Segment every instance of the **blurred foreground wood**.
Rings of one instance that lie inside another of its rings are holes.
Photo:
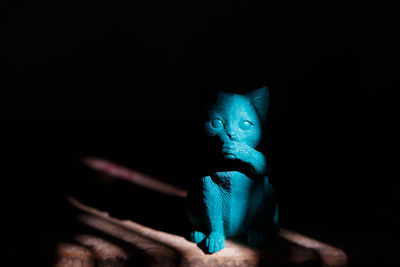
[[[263,249],[254,249],[233,240],[227,240],[225,249],[212,255],[207,255],[195,244],[180,236],[152,229],[129,220],[121,220],[113,218],[106,213],[85,205],[71,197],[70,202],[79,212],[77,219],[82,224],[96,231],[95,233],[76,233],[71,242],[61,243],[57,246],[55,266],[60,267],[75,266],[79,267],[100,266],[305,266],[347,266],[347,255],[341,250],[291,231],[282,228],[279,241],[276,247]]]

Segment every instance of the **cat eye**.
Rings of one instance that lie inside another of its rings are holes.
[[[216,129],[219,129],[223,128],[223,122],[219,119],[212,119],[210,122],[211,126]]]
[[[254,126],[253,125],[250,121],[244,120],[242,121],[240,121],[239,124],[240,129],[245,130],[245,131],[250,129]]]

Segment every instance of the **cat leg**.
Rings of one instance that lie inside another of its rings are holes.
[[[194,227],[190,234],[190,240],[193,242],[198,243],[196,244],[200,243],[205,239],[206,235],[203,230],[200,229],[205,228],[204,225],[201,220],[189,212],[188,214],[190,222],[191,222]]]
[[[247,244],[253,247],[260,247],[264,245],[265,241],[265,226],[266,220],[264,211],[265,207],[264,208],[264,203],[261,203],[257,209],[251,222],[250,223],[246,232]]]
[[[206,230],[206,227],[204,219],[202,215],[201,208],[200,209],[201,204],[199,203],[200,195],[199,195],[192,191],[190,191],[188,197],[188,201],[187,210],[188,218],[190,222],[193,227],[193,229],[190,233],[189,237],[191,241],[196,243],[199,244],[205,239],[206,235],[204,230]]]
[[[253,220],[249,226],[246,232],[247,244],[253,247],[261,247],[272,242],[272,241],[276,235],[278,227],[275,224],[271,215],[271,211],[269,205],[261,205],[257,211]]]
[[[247,244],[252,247],[262,247],[265,243],[265,238],[264,234],[259,231],[252,229],[248,229],[247,233],[246,231]]]
[[[208,253],[213,253],[217,252],[221,250],[225,247],[225,236],[223,233],[213,231],[215,232],[211,232],[206,238],[205,241],[205,245]]]
[[[203,232],[195,230],[191,232],[191,236],[190,237],[192,242],[194,242],[198,244],[202,242],[206,237],[206,236]]]
[[[214,183],[214,182],[210,176],[208,176],[203,178],[204,190],[204,203],[205,203],[208,222],[209,223],[210,233],[205,239],[205,244],[206,252],[210,253],[214,253],[224,248],[225,246],[224,224],[223,221],[223,205],[226,200],[224,194],[222,194],[220,186]]]
[[[188,215],[189,215],[189,219],[191,223],[194,227],[192,231],[190,233],[190,240],[193,242],[197,243],[197,244],[202,242],[205,239],[206,235],[205,233],[200,229],[205,228],[200,219],[195,217],[194,215],[189,212]]]
[[[271,210],[262,210],[263,214],[258,214],[254,219],[259,220],[257,223],[250,225],[246,233],[247,240],[247,244],[254,247],[260,247],[273,244],[275,242],[279,232],[279,227],[277,219],[278,215],[277,205],[275,202],[275,207],[272,212],[274,216],[271,216]],[[258,223],[262,221],[264,223]]]
[[[264,245],[272,243],[276,237],[279,231],[278,214],[278,206],[274,190],[271,184],[270,185],[268,179],[266,176],[264,187],[264,193],[263,200],[257,211],[253,220],[250,225],[248,230],[246,234],[248,244],[255,247],[259,247]]]

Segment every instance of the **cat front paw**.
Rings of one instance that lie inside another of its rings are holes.
[[[222,148],[222,153],[226,159],[245,161],[245,162],[248,161],[249,155],[252,149],[247,144],[234,141],[229,141],[224,144]]]
[[[192,231],[190,237],[192,242],[198,243],[197,244],[202,242],[205,238],[206,236],[203,232],[197,231]]]
[[[206,252],[210,253],[214,253],[218,251],[219,251],[225,247],[225,237],[222,233],[216,232],[211,232],[206,238],[205,240]]]

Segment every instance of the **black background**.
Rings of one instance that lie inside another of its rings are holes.
[[[271,179],[279,195],[282,225],[343,248],[354,262],[389,264],[399,260],[392,253],[398,245],[399,160],[398,99],[397,95],[399,63],[398,20],[395,7],[388,5],[333,1],[269,1],[263,4],[252,3],[233,4],[227,1],[211,2],[148,2],[142,3],[111,1],[27,1],[23,2],[2,1],[1,50],[2,72],[0,97],[1,119],[1,197],[3,219],[6,223],[3,247],[9,253],[17,253],[25,245],[40,244],[45,248],[49,236],[55,236],[69,228],[69,214],[64,202],[65,195],[80,192],[88,197],[98,195],[95,187],[91,190],[77,161],[80,156],[91,155],[110,159],[168,182],[185,187],[189,185],[199,159],[197,151],[201,148],[196,126],[202,97],[224,86],[224,81],[250,87],[260,81],[269,86],[271,91],[267,148],[271,166]],[[41,246],[37,245],[31,255],[36,256]]]

